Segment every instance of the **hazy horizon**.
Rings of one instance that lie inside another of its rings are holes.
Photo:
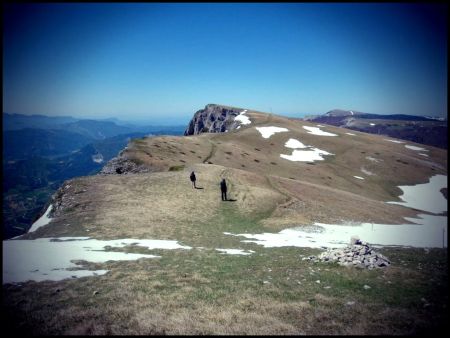
[[[352,110],[377,114],[402,114],[447,117],[447,4],[301,3],[270,4],[246,3],[195,4],[109,3],[57,3],[51,4],[3,4],[3,112],[28,115],[67,116],[98,119],[115,118],[126,121],[141,120],[153,121],[157,124],[186,124],[194,113],[209,103],[214,103],[247,108],[292,117],[323,114],[334,109]]]
[[[26,114],[11,112],[3,112],[3,114],[16,114],[28,116],[35,116],[58,117],[70,117],[79,119],[83,119],[104,120],[113,119],[117,120],[121,122],[126,122],[139,124],[156,125],[174,126],[179,125],[187,125],[196,111],[205,108],[203,107],[198,109],[191,114],[187,114],[181,117],[173,116],[166,116],[164,117],[148,115],[149,116],[139,116],[135,117],[131,116],[101,116],[79,115],[64,115],[60,114],[56,115],[40,114]],[[279,115],[290,117],[304,118],[305,117],[313,114],[305,113],[290,114],[276,113]]]

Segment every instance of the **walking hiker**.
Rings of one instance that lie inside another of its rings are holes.
[[[227,199],[227,194],[226,196],[227,191],[227,187],[225,179],[221,179],[223,180],[220,182],[221,193],[222,197],[222,201],[226,201]]]
[[[192,183],[193,188],[196,188],[196,177],[194,171],[192,171],[190,175],[190,179]]]

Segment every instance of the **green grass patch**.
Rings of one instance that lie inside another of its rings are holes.
[[[186,165],[174,165],[176,166],[171,166],[169,167],[169,171],[180,171],[184,170],[185,166]]]

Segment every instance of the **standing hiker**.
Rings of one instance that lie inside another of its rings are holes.
[[[190,175],[190,179],[192,183],[193,188],[196,188],[196,177],[194,171],[192,171]]]
[[[221,193],[222,197],[222,201],[226,201],[227,199],[227,194],[226,196],[227,191],[227,187],[225,179],[221,179],[223,180],[220,182]]]

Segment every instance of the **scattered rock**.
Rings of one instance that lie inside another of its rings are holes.
[[[355,304],[355,301],[349,301],[344,305],[349,306],[351,306]]]
[[[364,285],[363,288],[367,290],[367,289],[371,289],[371,287],[367,285]]]
[[[316,280],[316,283],[320,284],[320,280]]]
[[[99,291],[98,290],[94,290],[96,291],[93,291],[93,296],[97,295],[98,293],[99,295]]]

